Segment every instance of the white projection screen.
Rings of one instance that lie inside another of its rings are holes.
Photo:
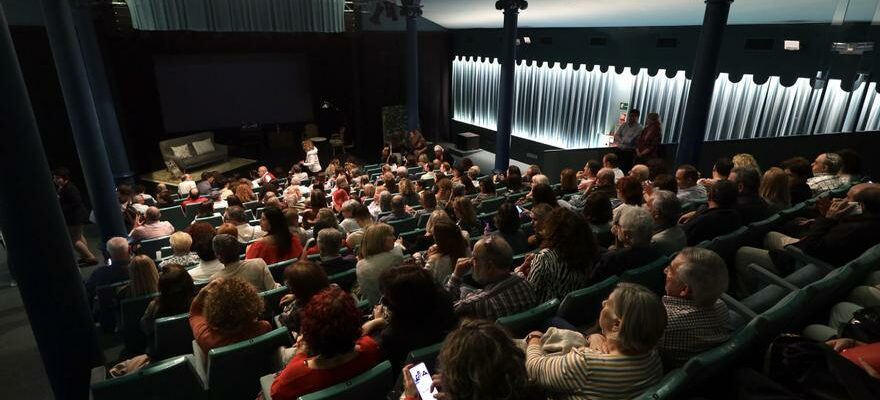
[[[165,130],[171,133],[238,127],[245,123],[267,124],[309,121],[313,117],[307,60],[303,54],[209,54],[205,55],[157,55],[154,60],[156,78]]]

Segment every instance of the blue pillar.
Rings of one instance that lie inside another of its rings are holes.
[[[715,83],[718,61],[723,35],[727,22],[730,6],[733,0],[706,0],[706,8],[698,42],[692,73],[691,85],[685,110],[682,132],[679,141],[675,157],[675,165],[690,164],[697,165],[705,135],[708,115]]]
[[[504,18],[504,27],[502,47],[503,55],[501,62],[501,77],[500,98],[497,121],[495,163],[495,170],[505,170],[509,167],[510,155],[510,141],[513,112],[513,98],[516,57],[517,23],[519,11],[527,8],[528,4],[525,0],[500,0],[495,3],[496,9],[503,10]]]
[[[407,101],[407,112],[408,116],[407,125],[407,131],[411,131],[415,129],[419,128],[419,73],[418,50],[418,26],[417,28],[418,17],[422,14],[421,7],[416,0],[404,0],[402,3],[402,9],[406,18],[406,79]]]
[[[88,187],[95,216],[104,242],[115,236],[123,236],[127,235],[120,209],[108,157],[108,152],[102,136],[85,66],[74,26],[69,0],[41,0],[50,45],[53,55],[82,169]]]
[[[133,183],[133,173],[130,168],[125,145],[122,136],[107,75],[95,32],[92,8],[76,8],[74,12],[76,28],[86,67],[98,117],[113,176],[117,183]]]
[[[60,399],[88,399],[90,369],[103,363],[79,270],[73,256],[73,252],[38,129],[2,6],[0,4],[0,132],[4,132],[0,153],[0,170],[4,171],[4,179],[15,184],[16,190],[0,190],[0,222],[8,247],[8,263],[17,283],[55,398]],[[3,369],[13,369],[15,365],[4,364]]]

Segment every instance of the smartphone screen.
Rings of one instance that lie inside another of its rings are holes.
[[[522,214],[524,211],[524,209],[520,206],[518,205],[516,206],[518,213]]]
[[[434,394],[438,393],[436,389],[432,390],[432,378],[424,362],[422,362],[410,368],[409,372],[414,382],[422,400],[429,400],[434,399]]]

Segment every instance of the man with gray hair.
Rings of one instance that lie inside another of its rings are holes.
[[[334,228],[324,228],[319,231],[317,239],[318,247],[320,251],[320,263],[327,275],[331,275],[351,270],[355,268],[358,260],[352,255],[341,256],[340,251],[342,243],[344,238],[342,232]]]
[[[130,249],[128,240],[123,237],[114,237],[107,241],[106,249],[110,259],[106,265],[99,267],[90,275],[85,285],[90,304],[95,297],[97,287],[111,284],[128,280],[129,276],[128,265],[130,261]]]
[[[623,210],[618,221],[612,227],[612,233],[616,238],[616,245],[611,249],[603,254],[597,263],[591,275],[591,283],[597,283],[612,276],[616,276],[628,270],[646,265],[661,257],[662,253],[650,245],[654,229],[654,223],[651,215],[646,209],[633,207]]]
[[[344,219],[339,223],[340,227],[342,227],[346,234],[350,234],[356,230],[361,229],[353,215],[355,208],[360,204],[357,200],[349,199],[344,202],[341,207],[340,212]]]
[[[651,239],[651,246],[665,255],[669,255],[682,249],[687,245],[687,237],[677,222],[681,213],[681,204],[675,193],[665,190],[655,190],[652,195],[648,200],[646,205],[653,218],[654,224],[654,232]]]
[[[134,222],[134,226],[129,235],[132,243],[138,243],[144,240],[158,238],[171,235],[175,230],[173,226],[170,222],[160,220],[161,214],[160,210],[156,207],[152,206],[147,208],[143,217],[138,216]]]
[[[517,274],[511,272],[513,268],[513,251],[507,242],[498,236],[487,236],[475,243],[472,257],[459,259],[452,274],[447,280],[446,287],[454,300],[454,311],[459,318],[478,318],[493,321],[498,318],[518,313],[529,309],[537,305],[537,301],[533,286]],[[462,278],[468,270],[472,270],[472,278],[483,287],[476,290],[464,290]]]
[[[237,240],[242,243],[248,243],[264,236],[265,235],[260,226],[252,226],[248,223],[246,211],[242,206],[229,206],[224,213],[224,222],[230,223],[236,226],[238,233]]]
[[[225,234],[215,235],[212,241],[212,247],[217,258],[225,267],[210,277],[211,280],[221,277],[225,279],[234,278],[238,278],[250,283],[260,292],[273,289],[277,286],[265,262],[260,258],[241,260],[239,257],[241,253],[240,248],[242,244],[238,242],[237,238],[231,235]]]
[[[666,294],[662,300],[667,311],[668,319],[664,335],[657,345],[664,363],[664,369],[669,370],[682,366],[686,361],[702,352],[713,348],[727,341],[730,336],[730,329],[728,325],[728,307],[719,297],[728,289],[728,271],[722,258],[711,250],[695,247],[687,247],[682,250],[664,270],[666,276],[665,285]]]
[[[836,189],[844,185],[845,181],[838,174],[842,164],[842,159],[837,153],[821,153],[811,165],[813,177],[809,178],[806,183],[810,188],[814,196],[818,195],[822,193]]]

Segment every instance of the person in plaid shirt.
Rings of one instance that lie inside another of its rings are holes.
[[[472,258],[462,258],[458,260],[453,273],[448,279],[446,286],[455,301],[454,308],[456,315],[462,318],[476,318],[492,320],[524,311],[537,305],[535,291],[531,284],[519,276],[510,272],[513,266],[513,252],[508,243],[500,237],[490,236],[478,241],[474,246]],[[475,290],[463,286],[462,278],[468,270],[473,270],[472,278],[484,288]]]
[[[664,271],[666,275],[665,289],[666,293],[662,300],[667,312],[668,320],[664,334],[658,345],[665,369],[669,370],[681,366],[689,359],[726,341],[730,336],[730,329],[728,325],[728,307],[719,297],[728,289],[728,275],[725,263],[721,257],[711,250],[695,247],[687,247],[682,250]]]
[[[837,153],[821,153],[811,165],[812,171],[814,176],[807,180],[807,185],[811,188],[814,197],[822,193],[836,189],[842,186],[846,183],[844,179],[838,175],[840,169],[842,164],[842,159]]]

